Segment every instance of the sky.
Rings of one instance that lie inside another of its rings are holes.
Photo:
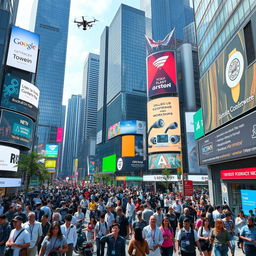
[[[66,64],[63,99],[63,104],[67,105],[68,100],[72,94],[81,94],[82,90],[83,68],[86,57],[89,52],[99,54],[100,44],[100,38],[105,26],[109,26],[117,11],[121,3],[129,5],[136,8],[140,8],[140,0],[71,0],[71,5],[69,23],[68,43],[67,50]],[[20,0],[16,25],[25,29],[30,29],[30,20],[32,7],[35,0]],[[99,19],[90,30],[83,31],[81,27],[80,30],[74,23],[74,19],[81,20],[81,16],[84,16],[85,18],[90,20],[94,18]]]

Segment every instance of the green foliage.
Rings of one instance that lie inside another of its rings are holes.
[[[97,183],[102,183],[106,185],[107,184],[112,184],[113,182],[113,174],[103,173],[97,173],[95,174],[94,175],[94,182]]]
[[[167,169],[164,169],[162,172],[163,177],[164,181],[163,184],[164,185],[166,189],[168,189],[171,176],[171,171]]]

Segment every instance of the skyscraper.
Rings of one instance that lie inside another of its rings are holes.
[[[73,168],[75,159],[78,158],[79,149],[79,145],[81,145],[80,130],[80,119],[82,110],[82,96],[80,95],[72,95],[68,102],[67,119],[66,123],[65,136],[63,155],[62,168],[60,175],[64,177],[64,176],[68,176],[72,175]]]
[[[40,98],[39,107],[40,111],[38,125],[38,130],[37,134],[38,138],[38,144],[56,143],[56,138],[57,128],[61,126],[61,116],[62,102],[65,70],[66,54],[68,30],[68,26],[70,6],[70,0],[56,1],[58,0],[39,0],[36,19],[35,32],[40,34],[40,51],[39,64],[37,72],[36,84],[40,90]]]

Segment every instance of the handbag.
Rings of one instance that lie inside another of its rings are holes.
[[[7,247],[5,252],[5,256],[13,256],[13,248],[11,247]],[[13,242],[14,243],[15,243],[17,239],[20,235],[25,229],[22,229],[18,235],[16,237]]]

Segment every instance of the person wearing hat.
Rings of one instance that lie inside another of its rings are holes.
[[[142,211],[138,211],[137,214],[137,219],[133,224],[133,233],[136,228],[141,228],[142,231],[143,229],[143,228],[147,226],[147,222],[146,221],[142,219]]]
[[[11,227],[8,221],[6,216],[3,214],[1,215],[0,216],[0,256],[3,256],[5,252],[5,244],[9,237],[11,231]]]
[[[7,247],[11,247],[13,250],[13,256],[19,256],[22,249],[26,249],[29,247],[30,243],[30,239],[29,232],[23,228],[22,227],[22,221],[23,221],[22,217],[18,216],[15,216],[12,221],[13,221],[13,224],[14,228],[11,232],[8,241],[7,240],[6,245]]]
[[[22,206],[18,204],[16,206],[16,211],[14,215],[14,217],[19,215],[20,216],[22,217],[23,221],[24,224],[27,220],[27,215],[26,214],[22,212]]]

